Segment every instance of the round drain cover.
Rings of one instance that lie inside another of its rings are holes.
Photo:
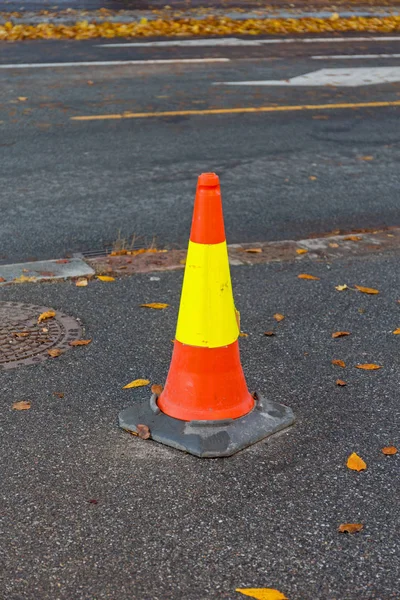
[[[0,302],[0,370],[8,369],[24,365],[37,364],[49,358],[48,350],[56,348],[64,350],[70,348],[69,342],[80,339],[82,335],[81,325],[73,318],[57,311],[55,317],[45,320],[38,324],[38,315],[54,309],[26,304],[10,302]]]

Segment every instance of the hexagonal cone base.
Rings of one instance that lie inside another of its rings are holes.
[[[161,412],[157,405],[157,398],[154,394],[149,401],[136,403],[131,407],[122,411],[119,415],[119,424],[121,428],[132,433],[137,433],[136,425],[143,424],[149,428],[151,439],[202,458],[222,457],[231,455],[293,424],[295,419],[292,410],[286,406],[255,395],[255,407],[251,412],[240,418],[214,421],[184,421],[170,417]]]

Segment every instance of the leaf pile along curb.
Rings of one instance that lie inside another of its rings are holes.
[[[25,24],[8,21],[0,26],[0,40],[9,41],[15,41],[41,39],[75,39],[79,40],[99,38],[167,36],[166,37],[190,36],[227,35],[235,34],[246,35],[286,35],[355,32],[388,33],[400,31],[400,15],[377,17],[363,17],[357,16],[341,18],[338,13],[332,13],[330,17],[324,18],[307,17],[303,18],[234,19],[222,16],[210,16],[203,19],[189,18],[148,20],[144,18],[139,21],[125,23],[104,21],[100,22],[84,20],[70,25],[47,22],[36,24]]]

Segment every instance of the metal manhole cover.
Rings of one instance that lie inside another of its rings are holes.
[[[48,350],[52,348],[59,348],[63,350],[70,348],[69,342],[81,338],[82,334],[82,329],[79,323],[73,318],[57,311],[55,317],[37,324],[39,314],[54,309],[26,304],[10,302],[0,302],[0,370],[14,368],[23,364],[28,365],[37,364],[49,358]]]

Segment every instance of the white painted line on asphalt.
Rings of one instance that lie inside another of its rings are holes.
[[[266,44],[308,43],[331,43],[369,41],[377,42],[392,41],[400,41],[400,36],[383,36],[379,37],[346,37],[324,38],[284,38],[262,39],[221,38],[195,39],[164,41],[138,42],[112,43],[101,44],[95,45],[95,47],[104,48],[148,47],[202,47],[225,46],[258,46]]]
[[[255,86],[327,86],[354,87],[384,83],[400,82],[400,67],[372,67],[368,68],[360,67],[357,68],[322,69],[285,80],[238,81],[232,82],[217,82],[213,85],[231,85],[237,86],[242,85]]]
[[[230,58],[188,58],[186,59],[170,59],[140,60],[100,61],[52,63],[43,63],[9,64],[0,65],[0,69],[24,69],[47,68],[54,68],[100,66],[147,65],[189,63],[204,63],[225,62],[229,62]]]
[[[326,56],[322,55],[312,56],[311,58],[315,60],[331,60],[338,59],[342,60],[353,59],[365,59],[388,58],[400,58],[400,54],[360,54],[358,55],[332,55]]]

